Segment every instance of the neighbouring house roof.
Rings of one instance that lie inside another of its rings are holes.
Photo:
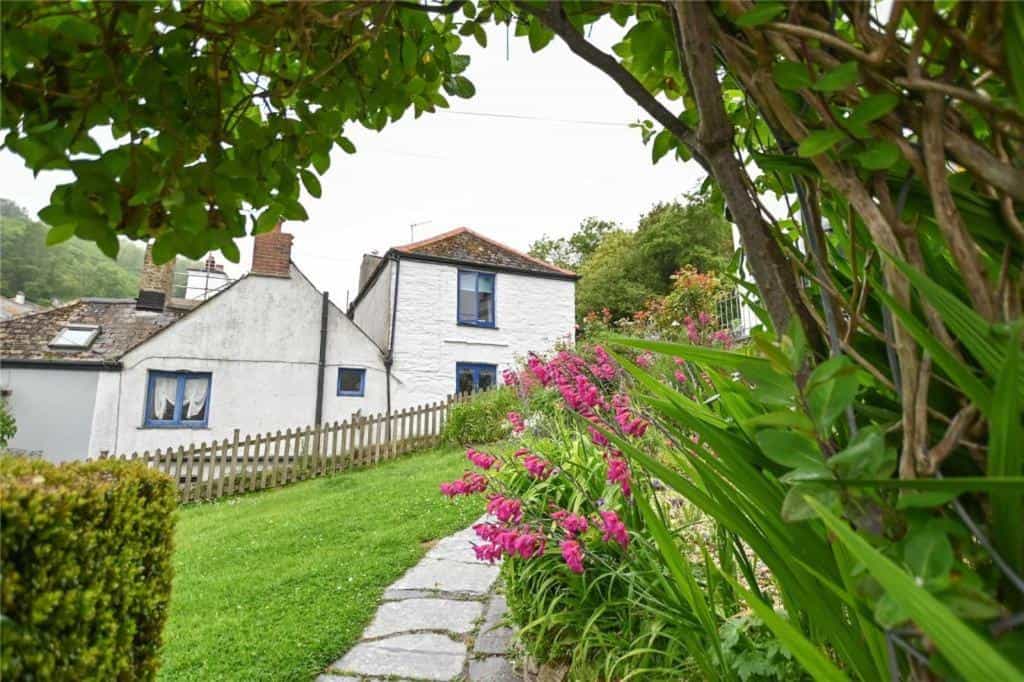
[[[115,365],[125,353],[181,318],[187,311],[171,309],[160,312],[138,310],[134,299],[83,298],[59,307],[0,322],[0,363],[33,362],[60,365]],[[50,345],[64,328],[75,325],[98,327],[98,332],[87,348],[57,348]]]
[[[13,299],[4,296],[0,296],[0,320],[4,320],[9,319],[41,310],[42,306],[29,302],[19,303]]]
[[[400,257],[480,266],[532,275],[565,279],[577,279],[577,274],[521,252],[482,235],[464,226],[424,240],[401,246],[393,247],[388,253]]]

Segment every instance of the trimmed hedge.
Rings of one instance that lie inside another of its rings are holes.
[[[152,679],[156,676],[162,629],[166,619],[172,579],[171,557],[177,492],[171,479],[140,464],[112,460],[54,465],[47,462],[0,455],[0,537],[2,580],[0,587],[0,677],[11,680],[92,679]]]
[[[520,406],[516,393],[507,388],[500,388],[472,396],[469,400],[453,404],[441,435],[443,442],[460,445],[483,444],[500,440],[508,436],[511,428],[507,418],[508,412],[518,410]]]

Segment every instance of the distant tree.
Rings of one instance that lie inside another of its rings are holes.
[[[641,309],[649,298],[666,295],[671,289],[674,274],[686,267],[704,273],[721,273],[728,264],[732,249],[730,226],[702,196],[686,196],[685,201],[661,202],[653,206],[640,220],[635,232],[623,231],[613,223],[591,219],[584,221],[579,230],[568,238],[535,242],[531,250],[562,256],[569,267],[576,267],[581,278],[577,286],[577,312],[580,319],[590,312],[602,312],[606,307],[614,318],[627,316]]]
[[[144,249],[127,241],[121,245],[116,261],[107,258],[95,244],[76,238],[47,248],[46,237],[49,227],[41,222],[31,220],[23,210],[10,200],[0,198],[0,249],[3,259],[0,275],[0,293],[9,297],[22,290],[30,301],[45,304],[56,298],[64,301],[85,296],[132,298],[138,294],[139,275],[144,257]],[[181,273],[195,262],[180,258],[176,262],[176,272]]]
[[[579,228],[568,238],[552,238],[545,235],[531,244],[529,250],[531,255],[564,268],[578,269],[597,248],[605,236],[614,231],[621,229],[617,223],[593,217],[588,217],[582,221]]]
[[[727,222],[700,197],[688,196],[685,204],[677,201],[656,204],[639,221],[637,232],[637,247],[643,255],[646,273],[653,278],[652,285],[662,293],[666,293],[670,285],[671,275],[687,265],[700,272],[722,272],[728,264],[732,251],[731,231]]]
[[[617,230],[606,235],[594,252],[579,269],[581,278],[577,285],[576,295],[577,317],[581,320],[587,312],[609,310],[613,319],[628,315],[642,308],[647,299],[660,293],[645,274],[646,263],[637,246],[637,233]]]

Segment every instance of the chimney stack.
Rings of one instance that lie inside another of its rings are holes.
[[[26,301],[25,294],[21,291],[17,291],[14,298],[14,302],[20,305],[24,305]]]
[[[255,235],[251,274],[286,278],[290,277],[290,266],[293,235],[282,232],[282,224],[280,221],[271,232]]]
[[[359,290],[361,291],[368,281],[376,269],[383,258],[374,251],[368,254],[364,254],[361,263],[359,275]]]
[[[139,293],[136,306],[138,310],[146,310],[162,312],[171,298],[176,258],[162,265],[155,265],[152,258],[152,244],[148,243],[146,247],[143,266],[140,277]]]

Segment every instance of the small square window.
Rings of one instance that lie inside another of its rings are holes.
[[[59,333],[50,341],[49,346],[54,348],[83,349],[89,348],[99,333],[100,329],[97,325],[67,325],[61,329]]]
[[[339,368],[338,381],[338,396],[364,396],[365,392],[365,380],[366,370],[361,368]]]

